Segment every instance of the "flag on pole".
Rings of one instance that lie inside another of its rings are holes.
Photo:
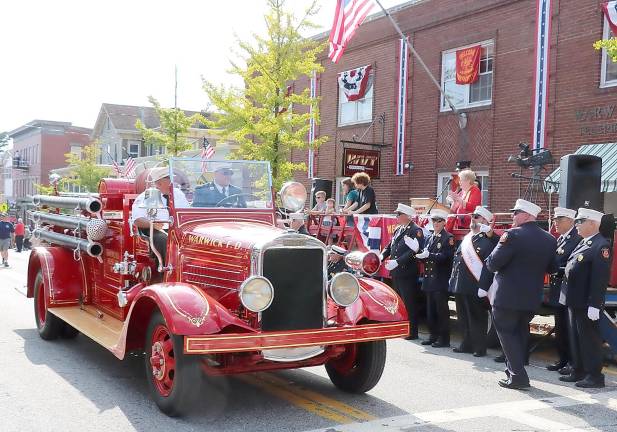
[[[210,144],[206,137],[203,137],[203,142],[201,155],[202,165],[202,172],[205,172],[206,168],[206,161],[211,158],[215,155],[215,151],[214,147]]]
[[[602,8],[611,29],[614,35],[617,35],[617,1],[610,1],[602,4]]]
[[[126,162],[125,164],[124,171],[124,177],[129,178],[135,178],[136,163],[134,159],[131,157],[129,157]]]
[[[374,6],[374,0],[337,0],[337,3],[332,27],[329,38],[329,58],[335,63],[339,60],[356,30],[363,22]]]

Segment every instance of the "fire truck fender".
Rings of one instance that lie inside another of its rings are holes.
[[[343,320],[354,324],[364,320],[374,322],[404,321],[408,319],[408,315],[403,302],[399,295],[385,283],[369,278],[358,278],[360,283],[360,295],[358,300],[347,308],[341,309],[344,314]]]
[[[237,331],[255,331],[251,327],[231,313],[223,306],[200,288],[191,284],[174,282],[154,284],[140,290],[132,303],[128,316],[129,322],[129,339],[131,335],[130,327],[149,321],[149,316],[155,307],[161,312],[171,332],[180,335],[198,335],[219,333],[229,326],[234,326]]]
[[[85,273],[82,261],[75,261],[72,250],[68,248],[57,246],[52,246],[48,247],[38,247],[34,248],[30,255],[29,259],[27,275],[27,297],[34,297],[34,285],[37,274],[41,271],[43,278],[45,290],[45,297],[48,306],[56,304],[68,305],[72,303],[77,304],[86,284],[85,277]]]

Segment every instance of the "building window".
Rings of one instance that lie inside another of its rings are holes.
[[[489,202],[489,186],[490,184],[488,171],[474,171],[476,175],[476,180],[480,183],[480,187],[482,196],[481,204],[484,206],[488,206]],[[442,191],[446,183],[451,177],[451,172],[442,172],[438,174],[438,178],[437,187],[438,193]],[[448,197],[449,188],[446,188],[441,194],[439,198],[439,202],[444,205],[449,205],[446,200],[447,195]]]
[[[602,53],[601,78],[600,87],[606,87],[617,86],[617,63],[612,60],[608,55],[606,50],[602,49]],[[603,39],[607,39],[615,37],[608,24],[606,17],[604,19]]]
[[[372,121],[373,93],[373,80],[374,76],[372,73],[368,80],[367,90],[364,98],[356,101],[348,101],[346,95],[339,89],[339,126],[368,122]]]
[[[136,141],[130,140],[128,142],[128,147],[127,152],[128,150],[128,156],[131,157],[136,158],[140,156],[140,141]]]
[[[82,148],[80,144],[72,144],[74,143],[70,144],[70,153],[71,153],[80,158],[81,158]]]
[[[494,46],[493,41],[485,41],[478,44],[482,47],[480,62],[479,79],[474,84],[460,85],[456,84],[456,51],[462,49],[477,45],[477,44],[461,47],[442,52],[442,76],[441,78],[442,86],[457,109],[488,105],[492,103],[493,70],[494,50]],[[450,107],[442,94],[441,99],[441,111],[449,111]]]

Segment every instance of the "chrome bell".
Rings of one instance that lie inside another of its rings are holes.
[[[151,187],[146,189],[144,193],[144,198],[143,202],[138,206],[141,208],[145,208],[151,210],[166,209],[167,207],[163,202],[162,194],[160,190],[155,187]]]

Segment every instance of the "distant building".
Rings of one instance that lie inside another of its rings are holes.
[[[7,150],[0,154],[0,202],[13,201],[13,193],[12,170],[12,157],[13,153],[12,150]]]
[[[71,122],[65,122],[41,120],[34,120],[8,133],[13,140],[12,169],[12,194],[14,199],[22,198],[36,192],[35,184],[49,185],[49,174],[52,169],[66,166],[66,159],[65,154],[71,152],[81,154],[81,148],[90,141],[91,129],[73,126]]]

